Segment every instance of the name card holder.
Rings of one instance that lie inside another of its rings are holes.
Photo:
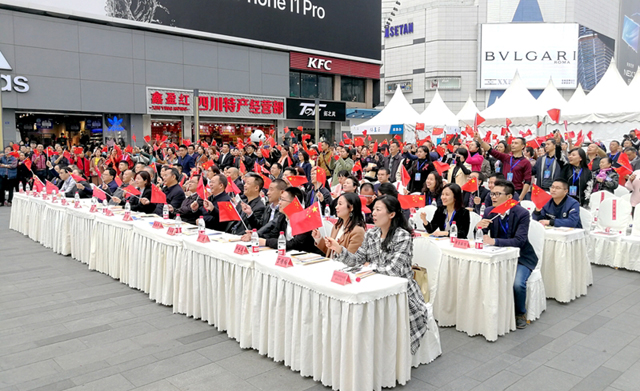
[[[292,267],[294,266],[292,261],[290,257],[283,256],[279,255],[277,258],[276,262],[276,266],[284,267],[285,268]]]
[[[78,209],[82,208],[80,203],[81,202],[77,201],[75,202],[74,203],[74,208]]]
[[[110,217],[114,216],[114,214],[112,210],[108,208],[106,208],[105,212],[105,216],[109,216]]]
[[[249,254],[249,251],[247,247],[243,245],[238,244],[235,249],[234,252],[235,254],[244,255]]]
[[[176,234],[177,233],[175,228],[173,227],[169,227],[167,231],[167,235],[171,236],[175,236]]]
[[[67,206],[68,204],[66,198],[62,198],[61,203],[62,206]]]
[[[341,271],[336,270],[333,274],[331,281],[340,285],[344,285],[351,284],[351,280],[349,274]]]
[[[614,222],[617,218],[617,200],[613,199],[615,200],[612,200],[612,219]],[[603,193],[604,195],[604,192]]]
[[[202,243],[209,243],[210,241],[209,237],[205,234],[201,233],[198,235],[197,242]]]
[[[90,213],[96,213],[98,211],[97,206],[98,205],[92,205],[90,209]]]
[[[164,227],[164,226],[161,222],[157,221],[154,221],[153,226],[152,224],[152,228],[157,229],[163,229]]]
[[[453,245],[454,243],[454,248],[467,249],[471,248],[470,247],[469,241],[465,239],[455,239]]]
[[[131,213],[129,212],[125,212],[123,219],[123,221],[133,221],[132,216],[131,218]]]

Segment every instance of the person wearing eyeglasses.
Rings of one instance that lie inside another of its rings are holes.
[[[531,273],[536,267],[538,260],[533,247],[529,242],[528,233],[531,218],[529,212],[518,204],[502,215],[497,216],[491,212],[494,208],[487,208],[482,220],[476,225],[484,230],[484,244],[499,247],[516,247],[520,249],[514,286],[516,326],[519,330],[526,327],[526,303],[527,281]],[[496,181],[490,195],[496,207],[512,199],[515,191],[513,184],[508,181]]]
[[[577,228],[582,228],[580,217],[580,205],[576,200],[568,196],[569,190],[569,185],[564,179],[555,179],[550,188],[550,194],[552,197],[542,209],[537,208],[532,215],[533,219],[545,226]]]

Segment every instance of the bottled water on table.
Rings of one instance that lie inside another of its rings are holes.
[[[478,249],[483,249],[483,232],[481,227],[477,227],[476,233],[475,236],[475,248]]]
[[[450,229],[450,241],[453,243],[456,238],[457,240],[458,235],[458,231],[457,226],[455,221],[451,223],[453,224],[452,225]]]
[[[200,216],[197,222],[198,230],[198,234],[205,234],[206,230],[206,226],[204,220],[202,216]]]
[[[259,251],[259,237],[256,229],[253,229],[251,237],[252,251],[254,253],[258,253]]]
[[[176,231],[177,234],[181,234],[182,232],[182,221],[180,215],[181,214],[177,214],[175,220],[177,224]]]
[[[169,209],[167,204],[164,204],[163,209],[163,219],[169,219]]]
[[[284,256],[286,253],[286,239],[283,231],[280,231],[279,237],[278,240],[278,255]]]

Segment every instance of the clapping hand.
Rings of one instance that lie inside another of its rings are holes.
[[[325,243],[328,249],[333,251],[337,254],[341,253],[342,249],[342,246],[334,239],[329,237],[325,237]]]

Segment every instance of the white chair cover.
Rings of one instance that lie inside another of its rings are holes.
[[[527,295],[526,299],[527,317],[528,322],[540,318],[541,314],[546,308],[546,294],[542,277],[540,270],[543,261],[545,229],[543,225],[536,221],[531,220],[528,235],[530,244],[531,243],[538,258],[538,262],[527,281]]]
[[[593,214],[588,210],[586,208],[580,207],[580,218],[582,226],[582,228],[586,230],[588,232],[590,232],[592,223],[593,221]]]
[[[629,191],[628,193],[621,196],[620,198],[625,200],[629,202],[630,202],[631,194]]]
[[[529,211],[530,215],[531,214],[535,211],[536,208],[535,204],[531,201],[527,200],[524,200],[520,201],[520,206],[521,206]]]
[[[607,191],[599,191],[591,194],[590,198],[589,207],[590,211],[594,211],[598,209],[601,202],[605,199],[611,198],[615,197],[615,195]]]
[[[620,184],[614,191],[614,195],[617,197],[622,197],[631,193],[629,191],[625,186],[620,186]],[[629,196],[630,198],[630,195]]]
[[[636,208],[634,211],[633,220],[633,225],[632,229],[631,234],[635,236],[640,236],[640,212],[638,211],[640,208]]]
[[[440,248],[432,241],[427,238],[419,238],[414,238],[414,253],[413,262],[418,265],[427,269],[430,295],[430,303],[433,303],[437,289],[437,281],[442,254]]]
[[[626,235],[627,229],[632,218],[631,214],[632,208],[629,202],[616,197],[606,199],[599,205],[598,220],[598,228],[603,229],[610,228],[615,231],[619,231]]]
[[[482,220],[482,216],[474,212],[470,212],[470,224],[467,239],[469,240],[473,240],[475,239],[474,232],[475,234],[475,229],[478,223]]]

